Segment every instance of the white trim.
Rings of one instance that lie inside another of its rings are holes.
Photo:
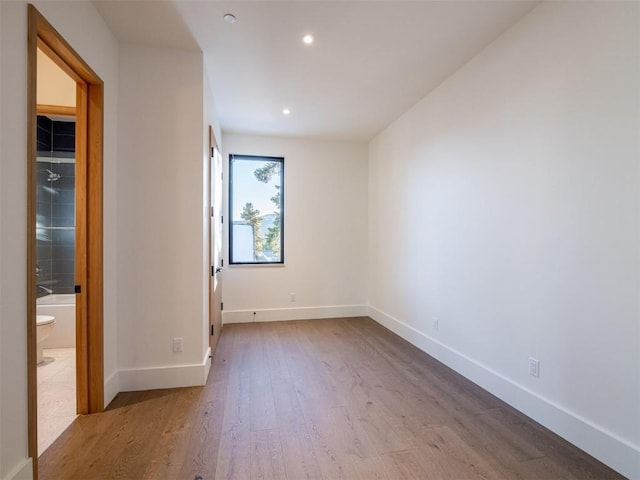
[[[463,354],[374,307],[369,305],[369,316],[377,322],[472,381],[552,431],[622,474],[630,478],[640,478],[640,448],[621,438],[586,419],[547,399]]]
[[[30,457],[24,460],[22,464],[18,466],[11,472],[5,478],[5,480],[33,480],[33,465],[32,458]]]
[[[207,347],[203,361],[204,371],[203,381],[203,385],[206,384],[211,367],[212,363],[212,359],[211,358],[212,354],[211,347]]]
[[[267,322],[277,321],[302,320],[328,318],[336,318],[366,316],[369,308],[365,305],[337,305],[335,306],[311,307],[283,308],[279,309],[232,310],[224,310],[222,319],[224,324],[235,323]]]
[[[203,361],[199,364],[175,365],[168,366],[148,367],[136,369],[125,369],[119,371],[119,386],[121,392],[131,391],[200,386],[205,385],[211,364],[210,353],[210,348],[207,348]]]
[[[115,397],[120,390],[119,379],[119,371],[115,370],[105,381],[104,384],[104,405],[108,406]]]

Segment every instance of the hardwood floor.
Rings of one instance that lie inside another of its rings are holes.
[[[220,339],[206,387],[120,393],[104,413],[81,417],[39,458],[41,479],[269,479],[610,479],[624,478],[366,317],[307,321],[226,325]]]

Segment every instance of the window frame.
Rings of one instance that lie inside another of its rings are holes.
[[[255,155],[236,154],[230,153],[228,163],[228,194],[228,210],[229,226],[228,231],[229,239],[229,266],[283,266],[285,257],[285,243],[284,239],[285,229],[285,158],[281,156]],[[233,224],[234,220],[233,213],[234,200],[233,189],[234,176],[232,162],[235,160],[264,160],[265,163],[272,162],[276,162],[280,163],[280,199],[280,261],[254,261],[250,262],[242,261],[234,261],[233,254]]]

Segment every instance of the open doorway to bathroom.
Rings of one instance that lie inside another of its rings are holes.
[[[28,5],[28,129],[28,175],[27,316],[29,454],[33,461],[35,480],[38,475],[39,436],[47,437],[47,430],[39,421],[39,409],[46,415],[73,416],[102,411],[104,406],[103,283],[103,233],[102,229],[103,181],[103,82],[33,5]],[[39,96],[38,79],[45,74],[38,61],[39,50],[71,79],[71,101],[48,100]],[[39,387],[48,381],[47,377],[55,383],[64,384],[69,396],[53,393],[39,403],[38,398],[46,395]],[[75,329],[75,356],[69,352],[52,352],[69,348],[69,330]],[[48,327],[48,337],[38,339],[37,328]],[[44,374],[46,367],[56,366],[49,377]],[[75,313],[75,321],[69,321],[69,310]],[[75,376],[69,367],[75,363]],[[37,326],[38,313],[41,325]],[[67,409],[70,403],[75,409]]]
[[[38,455],[43,453],[77,417],[76,391],[76,368],[75,243],[76,232],[75,183],[76,82],[55,63],[42,49],[37,48],[37,114],[36,220],[36,303]]]

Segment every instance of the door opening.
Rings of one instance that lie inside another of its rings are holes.
[[[38,456],[43,453],[77,417],[76,327],[75,284],[74,266],[76,262],[75,235],[76,225],[75,198],[75,124],[76,82],[40,49],[37,50],[37,131],[36,186],[36,302],[37,382]]]
[[[209,190],[210,208],[209,223],[210,241],[209,262],[210,266],[209,335],[211,352],[213,355],[222,327],[222,274],[224,267],[222,256],[222,165],[221,154],[213,132],[213,128],[209,126],[209,162],[208,166],[209,174]]]
[[[41,287],[52,290],[51,285],[39,285],[37,255],[37,178],[39,167],[37,161],[37,54],[38,48],[75,82],[75,183],[75,224],[74,285],[76,326],[76,395],[77,413],[82,414],[102,411],[104,400],[103,345],[102,222],[103,82],[64,39],[33,6],[28,5],[28,129],[28,196],[27,201],[28,225],[27,266],[27,323],[29,455],[33,458],[34,475],[37,479],[38,436],[37,423],[37,353],[36,298]],[[71,112],[63,110],[54,113],[62,116]],[[50,169],[52,178],[62,173]],[[41,113],[47,108],[41,106]]]

